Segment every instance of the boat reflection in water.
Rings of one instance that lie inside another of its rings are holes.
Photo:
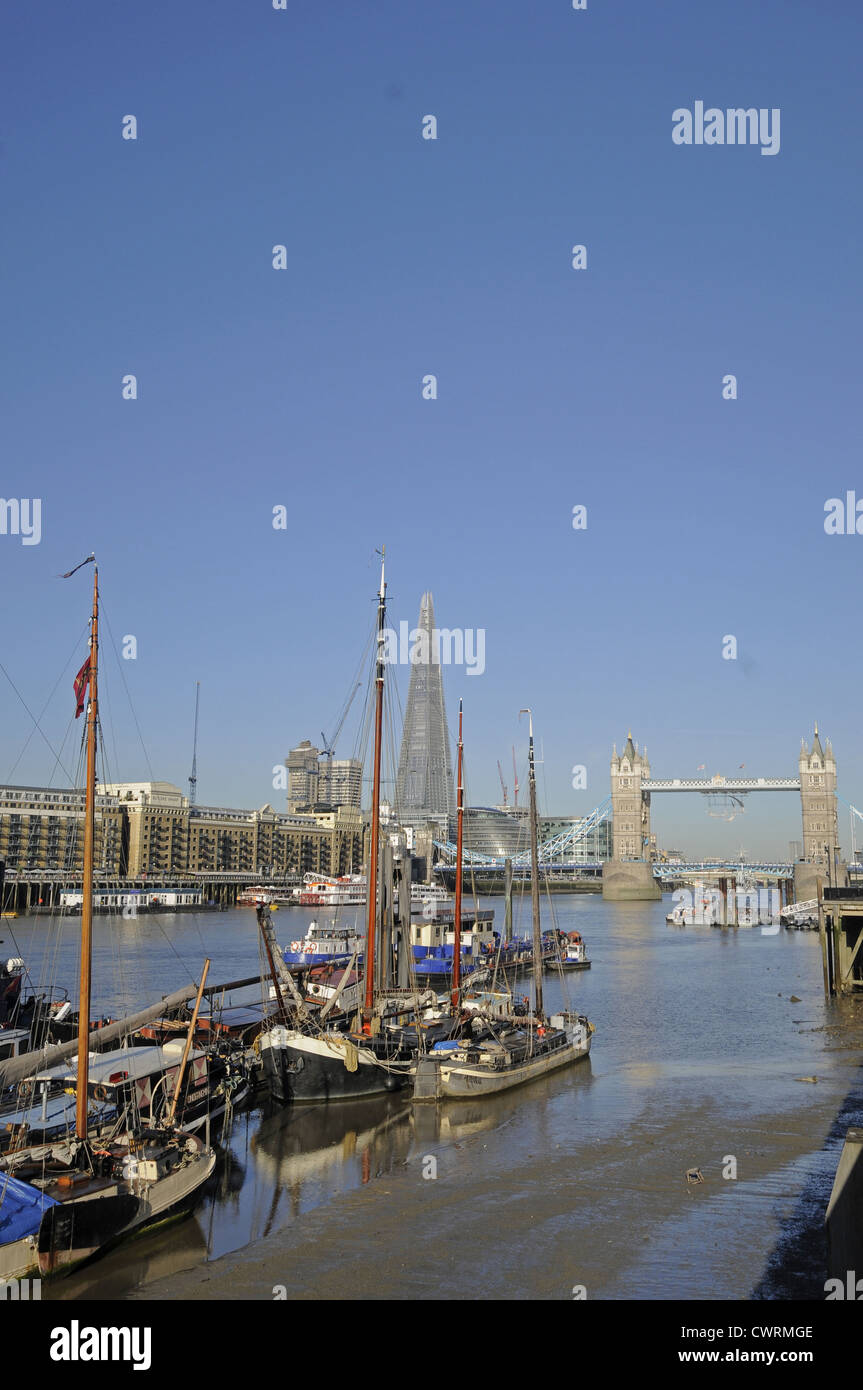
[[[265,1235],[274,1227],[280,1193],[288,1192],[292,1217],[316,1203],[314,1191],[304,1192],[323,1182],[329,1195],[348,1190],[406,1162],[411,1148],[411,1109],[400,1096],[386,1095],[380,1097],[300,1110],[279,1108],[263,1120],[251,1143],[259,1176],[272,1186],[273,1208]],[[300,1202],[303,1195],[310,1196],[310,1202]]]
[[[140,1286],[192,1269],[205,1262],[207,1257],[207,1239],[198,1221],[193,1218],[178,1225],[155,1229],[122,1247],[109,1252],[99,1260],[62,1280],[43,1283],[41,1293],[44,1301],[67,1301],[115,1299],[124,1297]]]

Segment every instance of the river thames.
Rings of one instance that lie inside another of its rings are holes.
[[[693,1299],[824,1298],[823,1220],[845,1128],[863,1114],[863,1005],[857,1000],[824,1000],[818,933],[671,927],[664,920],[671,903],[606,903],[598,896],[556,896],[552,907],[558,927],[583,931],[594,966],[563,981],[545,974],[548,1002],[556,1003],[564,990],[597,1027],[590,1059],[500,1098],[417,1108],[401,1097],[281,1111],[262,1105],[237,1113],[221,1144],[216,1174],[192,1218],[132,1242],[43,1293],[46,1298],[270,1299],[283,1288],[288,1298],[470,1298]],[[197,977],[208,954],[212,984],[255,974],[261,966],[254,912],[234,911],[95,920],[94,1013],[121,1014]],[[76,995],[78,922],[64,919],[61,942],[46,918],[3,920],[4,951],[20,950],[35,980],[53,978]],[[281,943],[303,934],[312,912],[284,907],[273,917]],[[516,930],[528,930],[526,903],[517,908]],[[502,922],[502,899],[484,899]],[[704,1182],[687,1183],[686,1171],[698,1168]]]

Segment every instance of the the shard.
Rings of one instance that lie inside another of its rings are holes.
[[[438,645],[435,624],[432,594],[428,592],[422,596],[417,639],[412,641],[411,675],[396,784],[396,810],[402,824],[418,827],[432,820],[447,828],[455,815],[455,796]]]

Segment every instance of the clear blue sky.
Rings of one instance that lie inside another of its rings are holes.
[[[42,543],[0,535],[4,663],[32,708],[40,709],[68,661],[44,727],[58,743],[68,723],[88,604],[87,571],[62,584],[53,577],[96,549],[113,635],[135,634],[139,659],[123,664],[155,776],[186,786],[196,678],[202,681],[199,801],[244,806],[276,801],[271,771],[294,742],[333,727],[373,617],[376,545],[387,542],[393,618],[415,621],[422,590],[432,589],[441,626],[486,629],[486,673],[446,673],[450,720],[464,695],[471,801],[498,801],[497,758],[511,781],[510,744],[526,745],[517,710],[532,704],[544,754],[542,797],[549,812],[585,812],[607,794],[610,746],[632,734],[647,745],[656,776],[737,770],[794,776],[800,740],[816,720],[836,746],[842,794],[861,803],[859,587],[863,537],[824,535],[824,501],[863,486],[860,458],[860,7],[851,0],[729,0],[721,5],[594,0],[580,13],[565,0],[441,0],[435,5],[290,0],[285,13],[260,0],[72,6],[50,0],[6,15],[2,115],[4,330],[2,496],[42,498]],[[655,802],[654,828],[690,852],[784,853],[801,828],[794,796],[756,802],[731,826],[707,818],[698,800]],[[695,104],[781,109],[781,150],[674,145],[671,112]],[[105,657],[118,777],[149,776],[113,659]],[[0,778],[13,766],[31,725],[0,676]],[[50,774],[50,756],[33,739],[13,780],[39,784]],[[123,374],[137,374],[139,400],[121,400]],[[439,399],[421,400],[423,374],[438,375]],[[588,790],[571,791],[572,765],[587,765]],[[588,246],[587,270],[570,268],[572,244]],[[739,400],[722,401],[724,374],[738,376]],[[438,141],[420,138],[424,115],[438,117]],[[137,142],[120,138],[125,114],[139,120]],[[288,247],[288,270],[271,269],[275,243]],[[576,503],[588,506],[588,530],[571,529]],[[271,528],[275,505],[288,506],[288,531]],[[738,660],[721,659],[724,635],[737,636]],[[353,716],[338,751],[351,752]]]

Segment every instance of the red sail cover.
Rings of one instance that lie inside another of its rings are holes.
[[[83,713],[86,701],[86,693],[89,682],[90,672],[90,657],[88,656],[78,673],[74,682],[74,688],[77,702],[76,711],[76,719]]]

